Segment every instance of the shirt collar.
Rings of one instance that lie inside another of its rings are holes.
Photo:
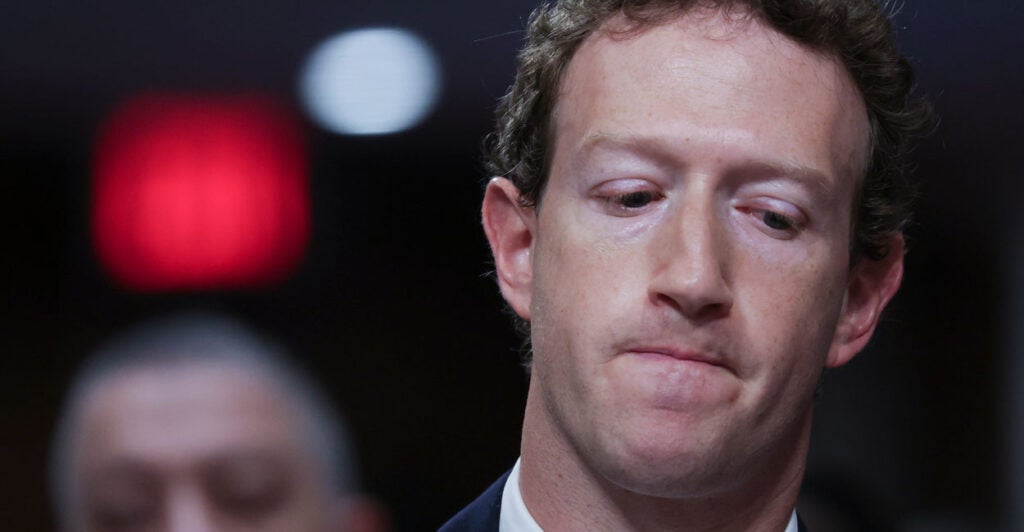
[[[516,462],[504,486],[500,511],[499,526],[499,532],[543,532],[528,510],[523,500],[519,482],[521,457]],[[794,510],[784,532],[798,532],[797,514]]]
[[[543,532],[529,512],[522,498],[519,481],[521,458],[517,460],[504,486],[500,511],[499,532]]]

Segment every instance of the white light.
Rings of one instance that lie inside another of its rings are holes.
[[[303,72],[300,87],[302,98],[310,114],[324,128],[338,133],[362,135],[394,133],[414,126],[429,113],[436,101],[440,86],[438,63],[428,45],[406,30],[381,28],[351,31],[330,38],[315,48]]]

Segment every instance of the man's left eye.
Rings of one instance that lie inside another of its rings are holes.
[[[636,191],[614,196],[613,201],[622,207],[628,209],[637,209],[645,207],[656,199],[654,193],[650,191]]]
[[[794,229],[796,226],[795,222],[789,218],[773,211],[762,211],[761,216],[763,223],[771,229],[786,231]]]

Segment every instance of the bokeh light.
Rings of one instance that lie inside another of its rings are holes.
[[[304,142],[296,119],[288,110],[265,96],[194,96],[151,93],[131,99],[112,112],[100,131],[94,160],[92,225],[93,245],[102,265],[121,285],[140,291],[237,288],[277,282],[289,275],[303,256],[310,236],[311,216]]]
[[[395,133],[415,126],[432,110],[440,91],[439,63],[429,46],[419,38],[406,30],[391,28],[359,29],[327,39],[313,51],[303,71],[300,86],[302,100],[313,119],[325,129],[341,134],[368,135]]]

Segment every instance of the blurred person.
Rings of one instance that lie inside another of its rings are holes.
[[[558,0],[541,6],[531,16],[514,83],[500,104],[487,153],[491,176],[482,204],[483,225],[492,250],[499,289],[528,338],[532,355],[519,461],[487,491],[441,528],[445,531],[692,530],[795,532],[803,527],[794,509],[805,467],[815,391],[824,370],[845,365],[869,342],[882,312],[902,282],[905,226],[912,192],[902,169],[910,138],[928,124],[928,107],[911,96],[913,72],[895,47],[890,20],[875,0]]]
[[[382,509],[356,491],[356,467],[350,444],[339,419],[308,378],[288,362],[283,353],[237,323],[225,317],[198,314],[162,320],[139,327],[99,350],[75,376],[58,424],[51,460],[51,483],[60,529],[67,532],[146,531],[293,531],[297,532],[372,531],[387,529]]]

